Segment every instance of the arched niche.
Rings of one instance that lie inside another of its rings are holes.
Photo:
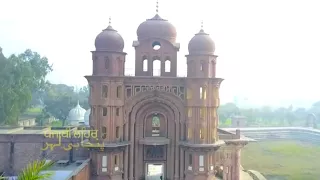
[[[133,108],[135,107],[136,109],[141,108],[144,104],[148,104],[149,102],[153,102],[155,101],[166,104],[168,107],[172,108],[175,112],[180,113],[180,118],[174,120],[179,121],[185,121],[184,115],[185,113],[184,105],[181,99],[173,94],[172,93],[154,90],[155,91],[150,91],[142,93],[140,93],[133,97],[128,101],[126,102],[125,111],[125,121],[128,121],[129,118],[128,115],[134,112]],[[133,124],[135,123],[135,119],[132,123]]]
[[[147,137],[166,137],[167,135],[167,116],[157,111],[152,111],[145,117],[144,126],[144,136]]]
[[[183,102],[179,98],[172,94],[167,92],[162,92],[155,90],[136,95],[126,103],[125,112],[125,122],[131,130],[127,131],[131,134],[130,135],[129,141],[131,141],[131,145],[129,151],[129,156],[130,162],[135,162],[131,165],[135,167],[143,164],[143,158],[144,146],[149,144],[141,143],[141,139],[142,140],[147,143],[147,137],[144,136],[145,122],[147,119],[148,115],[152,114],[155,112],[165,115],[167,118],[167,126],[166,124],[167,136],[165,137],[159,137],[160,139],[165,141],[169,140],[169,143],[161,143],[167,148],[166,161],[165,165],[179,163],[179,142],[182,134],[184,134],[184,117],[185,111]],[[141,177],[144,173],[143,168],[135,168],[137,169],[130,168],[129,176],[134,176]],[[178,165],[173,169],[167,169],[167,177],[172,179],[174,178],[174,174],[179,172]],[[171,149],[175,149],[174,151]]]

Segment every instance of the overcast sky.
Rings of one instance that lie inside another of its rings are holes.
[[[274,104],[290,99],[295,99],[315,101],[320,99],[319,71],[320,51],[320,1],[316,0],[193,0],[186,1],[175,0],[159,0],[159,13],[161,17],[169,20],[176,27],[178,35],[177,41],[182,45],[179,54],[179,74],[186,74],[186,58],[188,41],[200,30],[201,21],[204,20],[204,30],[211,35],[216,45],[216,52],[218,56],[217,69],[217,75],[225,79],[221,87],[221,95],[222,101],[232,101],[234,96],[247,97],[251,102],[261,104]],[[123,37],[125,41],[125,50],[128,54],[126,60],[126,66],[134,67],[134,49],[131,43],[137,39],[136,30],[139,24],[155,15],[155,8],[156,0],[76,0],[27,0],[0,0],[0,44],[5,55],[21,52],[28,48],[48,57],[55,71],[49,76],[49,80],[55,83],[63,83],[80,86],[87,83],[83,76],[92,74],[92,63],[90,50],[94,50],[94,40],[97,34],[108,25],[108,17],[112,16],[112,25]]]

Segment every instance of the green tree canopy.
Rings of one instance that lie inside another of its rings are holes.
[[[63,84],[52,84],[48,83],[46,87],[45,92],[42,96],[41,98],[43,101],[44,107],[42,113],[38,118],[39,121],[43,120],[50,117],[51,116],[53,116],[58,119],[63,121],[63,126],[70,110],[76,106],[77,101],[79,101],[81,106],[85,109],[89,109],[88,100],[89,92],[87,86],[82,87],[77,93],[74,89],[74,87]],[[42,126],[41,122],[40,123]]]
[[[12,55],[7,58],[0,51],[0,124],[17,124],[19,116],[29,107],[33,92],[42,90],[45,86],[46,83],[45,78],[48,73],[52,71],[51,65],[48,64],[48,59],[39,55],[39,54],[28,49],[25,52],[18,55]]]

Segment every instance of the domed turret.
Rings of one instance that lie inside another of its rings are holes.
[[[123,52],[124,46],[124,41],[121,35],[114,29],[112,27],[110,24],[110,20],[109,22],[109,26],[105,29],[96,37],[95,42],[96,51],[108,51],[119,52]]]
[[[79,100],[78,102],[75,108],[74,108],[69,111],[68,118],[67,117],[68,124],[75,126],[79,125],[80,124],[84,123],[84,116],[86,112],[86,110],[81,107],[79,103]]]
[[[152,38],[158,38],[167,40],[173,43],[176,39],[176,35],[177,35],[176,29],[171,23],[166,20],[162,18],[157,14],[152,18],[147,20],[140,24],[137,30],[137,32],[138,40],[142,40]]]
[[[91,109],[89,109],[85,112],[84,119],[84,125],[89,126],[90,115],[91,113]]]
[[[196,54],[201,55],[199,54],[208,55],[213,55],[215,50],[215,46],[214,42],[209,35],[210,34],[205,33],[203,29],[201,29],[199,33],[195,34],[195,35],[189,42],[188,47],[189,55]]]

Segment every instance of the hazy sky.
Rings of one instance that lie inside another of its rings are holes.
[[[221,95],[222,101],[231,101],[235,95],[248,98],[252,103],[267,104],[276,104],[287,99],[320,100],[320,86],[318,80],[320,76],[319,66],[320,56],[320,2],[316,0],[193,0],[186,1],[175,0],[159,0],[159,13],[161,17],[169,20],[176,27],[178,35],[177,41],[182,45],[179,54],[179,74],[186,74],[186,58],[188,41],[199,31],[201,22],[203,19],[205,31],[211,35],[216,45],[216,53],[219,57],[217,64],[217,75],[225,80],[221,86]],[[136,30],[139,24],[155,15],[155,8],[156,0],[81,0],[27,0],[0,0],[1,9],[0,14],[0,44],[5,55],[21,52],[28,48],[48,57],[55,71],[49,76],[49,80],[55,83],[64,83],[72,85],[83,85],[87,83],[83,76],[91,74],[92,70],[91,50],[94,50],[94,40],[97,34],[108,25],[108,17],[112,16],[112,25],[123,37],[125,41],[125,50],[128,54],[126,60],[126,66],[134,67],[134,49],[131,43],[137,39]]]

